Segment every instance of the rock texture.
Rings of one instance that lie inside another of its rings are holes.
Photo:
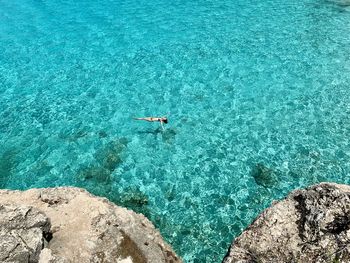
[[[0,262],[38,262],[43,263],[94,262],[141,263],[145,262],[160,263],[166,262],[173,263],[181,262],[169,245],[165,243],[159,233],[148,219],[142,215],[113,204],[106,199],[93,196],[83,189],[77,188],[66,187],[62,188],[40,189],[32,189],[24,192],[18,191],[0,190]]]
[[[49,234],[50,226],[50,222],[48,217],[38,210],[29,206],[17,205],[19,206],[7,205],[0,205],[0,262],[38,262],[40,253],[45,241],[43,238]]]
[[[275,203],[261,214],[239,237],[235,239],[222,263],[245,262],[345,262],[350,262],[350,186],[327,183],[323,183],[308,188],[304,190],[297,190],[288,195],[286,199]]]

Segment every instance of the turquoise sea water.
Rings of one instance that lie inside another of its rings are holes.
[[[159,0],[84,0],[0,0],[0,187],[18,189],[71,185],[78,186],[147,215],[185,262],[220,262],[232,240],[274,199],[281,198],[293,189],[324,181],[350,183],[350,8],[346,3],[317,0],[286,1],[218,0],[171,1]],[[157,124],[132,121],[132,117],[153,116],[168,115],[169,123],[163,132]]]

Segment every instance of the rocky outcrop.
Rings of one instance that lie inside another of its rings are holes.
[[[48,217],[38,210],[29,206],[20,205],[16,206],[10,205],[0,205],[0,262],[38,262],[40,253],[45,241],[44,237],[48,236],[50,228],[50,222]]]
[[[245,262],[340,262],[350,262],[350,186],[327,183],[323,183],[308,188],[304,190],[296,190],[289,195],[283,200],[275,203],[269,208],[264,211],[239,237],[235,239],[222,263]]]
[[[0,262],[38,262],[43,263],[94,262],[141,263],[145,262],[160,263],[166,262],[173,263],[181,262],[169,245],[165,243],[159,233],[148,219],[142,215],[113,204],[106,199],[93,196],[83,189],[68,187],[61,188],[41,189],[32,189],[24,192],[18,191],[0,190]]]

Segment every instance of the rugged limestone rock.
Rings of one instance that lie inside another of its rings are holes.
[[[161,263],[165,262],[176,263],[181,261],[172,250],[162,239],[159,233],[148,219],[142,215],[115,205],[103,198],[93,196],[83,189],[66,187],[64,188],[40,189],[32,189],[24,192],[16,191],[0,190],[0,262],[35,262],[46,263],[93,262],[143,263],[144,262]]]
[[[274,203],[271,207],[267,209],[233,242],[226,256],[222,263],[245,262],[340,262],[350,262],[350,186],[326,183],[322,183],[308,188],[304,190],[297,190],[291,193],[286,199]]]
[[[41,212],[36,209],[29,206],[17,205],[19,206],[7,205],[0,205],[0,262],[14,262],[23,263],[32,262],[38,262],[41,250],[44,245],[44,237],[49,233],[50,225],[49,219]]]

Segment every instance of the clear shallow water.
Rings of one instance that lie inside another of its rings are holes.
[[[157,226],[165,238],[186,262],[220,262],[233,238],[253,220],[256,215],[274,199],[280,198],[293,189],[324,181],[349,183],[350,87],[350,9],[346,5],[314,0],[287,2],[279,0],[259,1],[180,1],[109,0],[76,2],[72,0],[40,1],[0,1],[0,187],[17,189],[69,185],[79,186],[146,214]],[[132,121],[130,117],[168,114],[170,122],[163,133],[156,124]]]

